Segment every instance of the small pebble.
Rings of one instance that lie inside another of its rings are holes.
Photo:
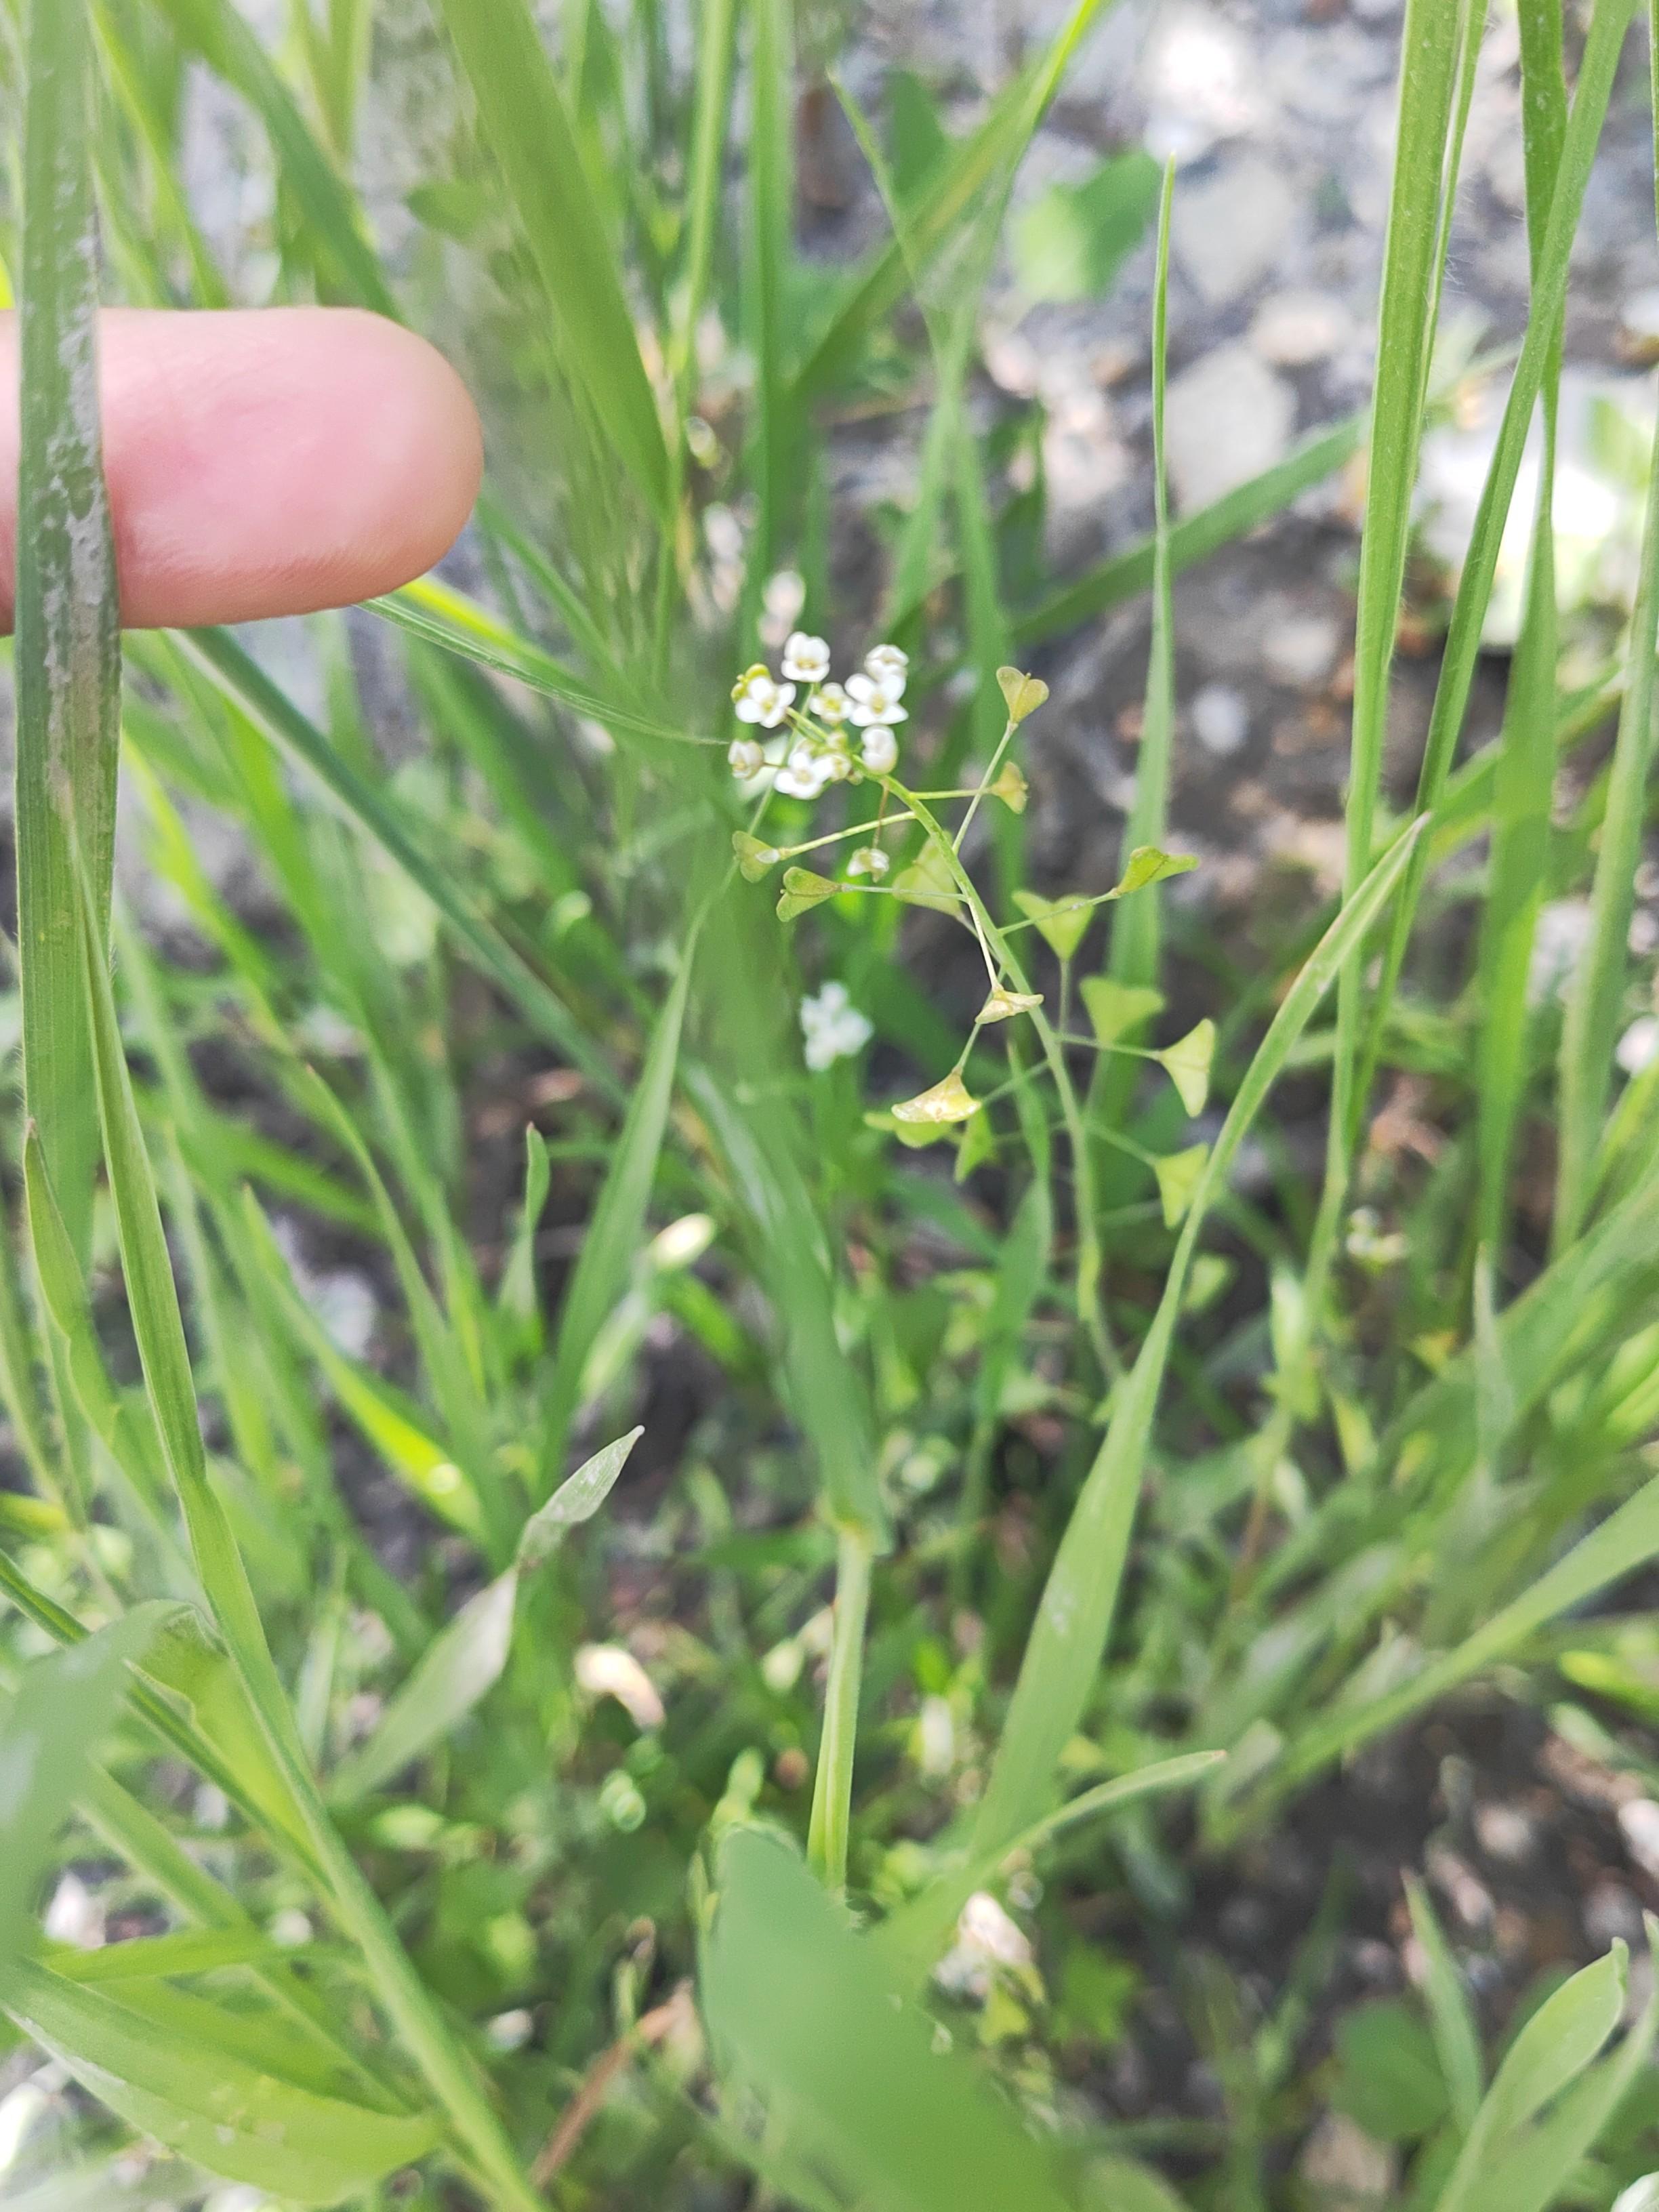
[[[1195,694],[1189,703],[1188,714],[1194,736],[1206,750],[1218,758],[1226,758],[1240,750],[1248,738],[1249,722],[1248,706],[1241,694],[1223,684],[1211,684]]]
[[[1659,1880],[1659,1804],[1648,1798],[1634,1798],[1619,1808],[1617,1820],[1629,1856],[1638,1869]]]

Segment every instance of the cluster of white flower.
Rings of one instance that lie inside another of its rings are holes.
[[[739,736],[727,751],[732,773],[745,782],[772,769],[775,789],[784,795],[810,801],[818,799],[829,786],[864,771],[880,775],[892,772],[899,756],[896,726],[908,718],[902,700],[908,672],[908,655],[894,644],[878,645],[866,655],[863,668],[842,684],[831,678],[830,649],[823,638],[795,630],[785,641],[780,679],[763,664],[757,664],[738,678],[732,695],[739,721],[767,732],[787,728],[787,734],[764,743],[757,737]],[[849,726],[858,735],[858,754],[854,756]],[[804,687],[806,696],[799,710],[794,702]]]

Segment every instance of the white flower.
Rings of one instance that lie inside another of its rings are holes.
[[[759,742],[752,738],[738,738],[732,743],[727,752],[728,763],[734,775],[742,779],[750,778],[758,774],[765,763],[764,751]]]
[[[851,703],[848,711],[851,720],[860,727],[896,724],[908,718],[907,710],[900,704],[902,689],[902,680],[896,690],[890,683],[863,672],[850,677],[847,688]]]
[[[847,872],[849,878],[867,875],[878,878],[888,872],[890,863],[889,854],[878,846],[856,849],[849,857]]]
[[[823,1072],[839,1058],[855,1056],[872,1036],[872,1024],[852,1004],[845,985],[836,981],[826,982],[816,996],[803,1000],[799,1013],[805,1040],[804,1054],[807,1066],[815,1072]]]
[[[790,635],[785,645],[782,661],[782,672],[787,678],[810,684],[817,684],[828,677],[830,666],[830,649],[825,639],[797,630]]]
[[[1659,1058],[1659,1018],[1650,1015],[1638,1018],[1624,1033],[1618,1044],[1615,1058],[1621,1070],[1631,1076],[1639,1073]]]
[[[905,687],[909,657],[900,648],[890,643],[882,643],[872,648],[866,656],[864,665],[868,675],[896,697],[902,696]]]
[[[769,647],[776,647],[793,629],[806,599],[805,582],[796,570],[783,568],[768,579],[763,589],[763,614],[758,626],[761,641]]]
[[[890,774],[896,763],[898,750],[896,738],[891,728],[883,721],[866,728],[861,741],[860,755],[864,766],[873,773],[879,775]]]
[[[835,756],[802,743],[792,749],[787,763],[775,777],[775,789],[786,796],[815,801],[831,781],[836,780]]]
[[[808,703],[808,712],[821,720],[832,726],[839,725],[847,719],[850,708],[848,694],[840,683],[828,682],[818,685]]]
[[[766,667],[758,664],[746,672],[733,689],[732,696],[738,720],[772,730],[782,722],[795,696],[795,687],[792,683],[775,684]]]

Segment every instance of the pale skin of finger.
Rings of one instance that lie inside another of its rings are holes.
[[[461,380],[433,346],[388,320],[358,310],[301,307],[210,313],[112,309],[100,315],[100,376],[106,471],[111,496],[124,623],[132,628],[240,623],[348,604],[393,588],[429,568],[450,548],[469,516],[481,481],[482,443],[477,416]],[[15,569],[15,513],[19,432],[17,317],[0,313],[0,629],[10,628]]]

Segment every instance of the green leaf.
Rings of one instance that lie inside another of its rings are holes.
[[[98,245],[91,177],[89,15],[86,0],[30,0],[25,73],[21,353],[21,386],[15,593],[17,947],[22,998],[26,1110],[37,1121],[74,1255],[83,1265],[88,1256],[98,1141],[89,1034],[81,994],[76,926],[80,866],[90,870],[99,945],[106,942],[113,855],[120,665],[116,572],[99,421],[96,341]]]
[[[308,2206],[329,2206],[356,2196],[386,2174],[423,2157],[438,2142],[437,2125],[426,2117],[394,2115],[319,2094],[237,2052],[234,2016],[175,1996],[162,2034],[148,2012],[21,1960],[14,1968],[4,2002],[10,2016],[96,2097],[134,2128],[213,2173]]]
[[[719,1851],[716,1915],[702,1960],[702,2002],[721,2069],[738,2075],[769,2100],[773,2125],[800,2155],[829,2166],[851,2195],[898,2212],[960,2212],[967,2205],[1018,2206],[1021,2212],[1061,2212],[1067,2201],[1045,2152],[960,2057],[935,2051],[932,2022],[900,1999],[871,1944],[858,1936],[787,1844],[773,1834],[743,1826],[729,1832]]]
[[[1335,2038],[1337,2071],[1330,2101],[1373,2138],[1384,2142],[1411,2142],[1431,2133],[1448,2110],[1448,2094],[1431,2034],[1409,2005],[1399,2000],[1384,2000],[1359,2007],[1340,2020]]]
[[[1078,896],[1053,900],[1023,887],[1013,891],[1013,901],[1060,958],[1066,961],[1074,956],[1095,915],[1095,902]]]
[[[0,1718],[0,1990],[6,1987],[15,1960],[28,1939],[36,1887],[49,1860],[59,1829],[82,1784],[88,1761],[115,1719],[131,1683],[128,1663],[140,1656],[173,1608],[163,1602],[142,1606],[97,1634],[31,1664]]]
[[[1206,1018],[1181,1039],[1156,1055],[1173,1083],[1189,1116],[1201,1115],[1207,1100],[1216,1036],[1215,1024]]]
[[[526,0],[441,0],[443,17],[472,87],[478,112],[481,143],[499,166],[539,278],[561,357],[583,392],[594,416],[654,514],[665,521],[670,509],[670,469],[656,400],[644,368],[630,311],[618,280],[618,261],[584,167],[568,108]]]
[[[1209,1146],[1201,1143],[1175,1154],[1162,1156],[1152,1162],[1166,1227],[1178,1228],[1193,1203],[1209,1158]]]
[[[1158,161],[1139,149],[1110,158],[1079,183],[1054,185],[1019,212],[1009,228],[1014,274],[1021,289],[1032,301],[1070,302],[1105,294],[1123,262],[1143,238],[1158,207],[1163,173]]]
[[[1128,1038],[1164,1008],[1164,994],[1152,987],[1127,985],[1107,975],[1085,978],[1079,988],[1097,1039],[1103,1047],[1111,1046]]]

